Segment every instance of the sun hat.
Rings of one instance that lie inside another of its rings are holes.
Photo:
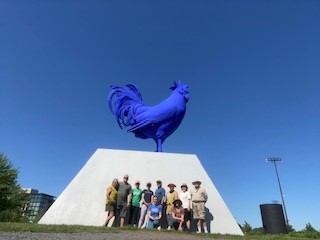
[[[176,185],[172,183],[170,183],[169,182],[168,187],[176,187]]]
[[[191,183],[194,185],[197,183],[199,183],[200,186],[202,182],[198,180],[196,180]]]

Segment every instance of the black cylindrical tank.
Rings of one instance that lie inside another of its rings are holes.
[[[262,219],[263,227],[266,233],[276,234],[283,233],[287,233],[287,230],[284,217],[282,205],[280,204],[261,204],[260,206],[260,210]]]

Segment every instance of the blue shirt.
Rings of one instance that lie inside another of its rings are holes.
[[[165,189],[161,187],[158,187],[155,191],[155,195],[157,198],[157,204],[161,204],[161,201],[162,199],[165,195]]]
[[[157,205],[151,204],[150,206],[149,204],[148,211],[150,211],[150,216],[152,216],[154,218],[159,217],[159,216],[162,211],[162,205]]]

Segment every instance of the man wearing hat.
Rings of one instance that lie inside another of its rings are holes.
[[[169,192],[167,192],[166,197],[166,210],[167,222],[169,223],[171,218],[171,214],[173,207],[173,202],[178,199],[178,193],[173,189],[177,186],[175,184],[171,183],[168,184],[169,190]],[[172,227],[168,226],[168,230],[172,229],[170,228]]]
[[[162,186],[162,182],[161,180],[157,180],[156,182],[157,186],[157,189],[155,191],[155,195],[157,198],[157,202],[158,200],[157,204],[159,204],[163,205],[165,198],[165,190]]]
[[[206,192],[205,189],[200,187],[201,183],[201,181],[197,180],[191,183],[194,185],[194,189],[192,189],[191,194],[192,207],[193,213],[193,218],[198,221],[197,222],[197,226],[198,230],[197,233],[201,233],[201,228],[203,227],[205,233],[208,233],[206,224],[205,219],[205,204],[207,201],[208,197]]]
[[[157,205],[159,205],[159,203],[162,207],[162,212],[160,222],[160,226],[159,224],[158,230],[160,230],[163,225],[164,227],[164,223],[165,207],[163,205],[165,201],[165,194],[166,194],[165,190],[162,186],[162,181],[160,180],[158,180],[156,181],[157,187],[155,191],[155,194],[154,194],[157,198]]]

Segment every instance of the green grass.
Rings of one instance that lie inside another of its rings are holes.
[[[0,231],[11,232],[41,232],[64,233],[82,232],[97,233],[117,233],[121,234],[123,232],[132,231],[133,235],[137,231],[142,232],[151,230],[138,230],[135,228],[129,227],[121,228],[115,228],[97,227],[91,226],[69,225],[45,225],[33,223],[18,223],[4,222],[0,222]],[[192,235],[197,236],[201,239],[238,240],[302,240],[319,239],[317,235],[308,235],[300,233],[296,233],[281,235],[264,235],[260,234],[256,235],[252,235],[248,234],[244,236],[221,235],[219,234],[199,234],[191,233]],[[169,234],[191,234],[184,232],[172,232]],[[170,233],[163,229],[163,232]]]
[[[20,223],[4,222],[0,222],[0,231],[15,232],[51,232],[55,233],[60,232],[112,232],[117,233],[115,232],[120,232],[119,229],[115,228],[97,227],[92,226],[72,225],[46,225],[34,223]]]

